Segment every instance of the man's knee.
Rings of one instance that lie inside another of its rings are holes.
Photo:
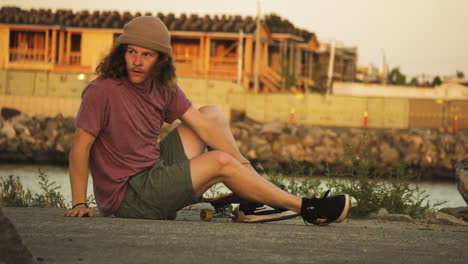
[[[226,122],[223,114],[219,107],[215,105],[206,105],[204,106],[199,108],[200,113],[201,113],[212,122],[218,124]]]
[[[235,159],[230,155],[222,151],[214,150],[215,151],[210,151],[210,154],[213,155],[214,159],[216,162],[221,172],[222,170],[231,167],[235,165]]]

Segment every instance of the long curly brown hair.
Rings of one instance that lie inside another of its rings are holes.
[[[99,64],[96,69],[96,73],[97,73],[99,77],[106,78],[118,79],[124,77],[128,75],[124,56],[127,49],[128,45],[124,44],[120,44],[113,47],[109,55],[104,58]],[[172,57],[166,53],[158,52],[158,61],[154,66],[152,70],[151,75],[156,81],[159,86],[165,89],[171,89],[174,87],[176,78],[176,70],[172,60]]]

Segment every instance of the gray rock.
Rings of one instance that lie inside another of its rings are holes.
[[[455,175],[457,183],[457,188],[463,198],[468,205],[468,158],[463,159],[463,160],[456,164],[456,170]]]
[[[372,218],[385,216],[390,214],[386,208],[381,208],[377,210],[377,211],[369,213],[368,217]]]
[[[39,115],[35,115],[33,118],[33,120],[35,120],[39,122],[40,123],[44,123],[48,118],[48,117],[42,114],[37,114]]]
[[[10,221],[3,213],[2,208],[0,208],[0,257],[1,255],[0,263],[4,263],[8,264],[11,263],[20,264],[24,264],[35,263],[32,255],[30,252],[22,242],[20,237],[14,226]]]
[[[49,119],[46,124],[46,126],[44,132],[45,137],[49,140],[55,140],[55,139],[58,134],[58,122],[52,119]]]
[[[425,210],[424,215],[426,221],[430,223],[439,224],[444,224],[453,225],[464,226],[468,227],[468,223],[453,216],[442,212],[437,212],[430,210]]]
[[[260,131],[260,133],[264,134],[265,133],[280,134],[283,132],[283,128],[284,126],[282,123],[278,122],[272,122],[263,125]]]
[[[32,121],[31,120],[31,119],[27,113],[23,113],[23,112],[18,115],[11,118],[10,120],[12,124],[18,124],[16,123],[22,124],[26,124]]]
[[[15,123],[14,122],[13,127],[18,135],[23,134],[30,135],[30,132],[28,128],[25,124],[21,123]]]
[[[8,120],[16,116],[21,114],[21,111],[18,110],[13,108],[3,107],[1,110],[1,115],[4,120]]]
[[[15,138],[9,139],[6,142],[5,150],[8,152],[14,153],[18,151],[18,148],[20,144],[20,140],[18,138],[14,137]]]
[[[390,147],[390,145],[386,143],[383,143],[380,147],[380,157],[383,163],[389,165],[397,165],[397,164],[399,160],[399,155],[398,151],[394,148]]]
[[[16,136],[16,132],[13,126],[8,122],[4,122],[3,125],[3,126],[0,130],[0,135],[2,135],[6,136],[7,139],[14,139]]]
[[[66,133],[68,134],[63,134],[59,136],[58,136],[55,148],[55,150],[66,154],[67,156],[71,148],[72,142],[74,134],[72,133]]]
[[[468,206],[464,206],[466,207],[444,208],[438,211],[454,216],[465,221],[468,221]]]
[[[411,222],[415,222],[415,221],[411,216],[404,214],[390,214],[386,208],[381,208],[376,211],[369,214],[368,217],[372,219],[376,219],[390,221],[400,221]]]
[[[75,119],[70,117],[66,118],[64,118],[63,123],[63,127],[66,131],[67,132],[74,132],[75,130]]]

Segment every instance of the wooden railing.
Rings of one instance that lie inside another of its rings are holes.
[[[9,48],[9,62],[23,62],[44,63],[51,63],[51,56],[47,53],[46,49],[29,49]],[[65,58],[65,63],[63,64],[70,65],[81,65],[81,52],[70,52],[68,58]]]
[[[202,57],[194,56],[174,55],[174,61],[177,71],[177,75],[183,77],[200,77],[217,79],[228,80],[237,80],[237,58],[225,57],[214,57],[210,58],[208,67],[206,67],[206,63],[202,59]]]
[[[237,57],[214,57],[210,58],[210,63],[208,72],[208,76],[210,76],[217,79],[230,80],[237,80],[237,64],[238,62]]]
[[[12,62],[34,62],[45,63],[47,59],[46,58],[46,50],[44,49],[28,49],[10,48],[9,51],[9,61]]]
[[[74,65],[80,65],[81,63],[81,52],[70,52],[70,54],[68,62],[70,62],[67,64]]]

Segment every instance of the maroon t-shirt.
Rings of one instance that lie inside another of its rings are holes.
[[[145,90],[134,86],[125,78],[116,80],[98,78],[90,83],[83,92],[81,105],[75,120],[76,126],[97,137],[90,151],[89,165],[93,181],[95,198],[101,214],[107,216],[115,213],[122,201],[128,185],[128,181],[130,177],[159,162],[160,154],[158,139],[163,122],[170,123],[182,116],[192,104],[178,86],[171,90],[161,89],[154,81],[150,88]]]

